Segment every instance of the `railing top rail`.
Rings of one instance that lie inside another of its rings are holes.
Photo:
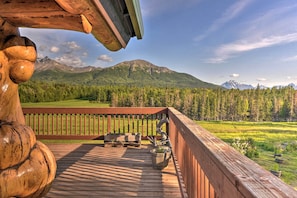
[[[98,108],[74,108],[52,107],[54,108],[48,107],[39,107],[37,108],[23,108],[23,113],[26,114],[34,113],[41,114],[93,114],[103,114],[107,115],[110,114],[114,114],[118,115],[125,114],[129,115],[130,114],[158,114],[163,113],[167,114],[168,110],[166,107],[152,107],[154,108],[148,107],[118,107]]]
[[[238,152],[226,143],[214,136],[181,113],[173,108],[168,108],[168,113],[170,120],[174,123],[195,157],[199,162],[203,170],[211,183],[217,191],[223,192],[229,191],[228,194],[234,197],[297,197],[297,193],[294,188],[286,184],[256,163]],[[220,193],[217,194],[220,198]]]

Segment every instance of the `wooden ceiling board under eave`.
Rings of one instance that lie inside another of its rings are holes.
[[[117,27],[115,27],[112,20],[107,13],[104,13],[105,9],[102,6],[100,11],[100,2],[92,0],[83,0],[85,1],[77,0],[36,0],[5,0],[0,7],[0,17],[16,27],[43,28],[60,29],[78,31],[87,33],[91,32],[96,39],[100,42],[108,49],[112,51],[116,51],[122,48],[125,48],[128,41],[122,39],[123,32],[118,31]],[[66,4],[68,7],[68,11],[63,9]],[[59,2],[63,2],[62,8],[59,4]]]

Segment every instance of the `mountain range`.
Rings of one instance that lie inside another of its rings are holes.
[[[186,87],[191,88],[221,88],[220,86],[202,81],[186,73],[179,73],[171,70],[166,67],[161,67],[144,60],[138,60],[126,61],[110,67],[104,68],[90,66],[86,67],[74,67],[63,64],[46,57],[36,61],[34,74],[31,79],[34,80],[40,80],[46,82],[50,82],[67,83],[89,85],[121,85],[144,86],[173,87],[177,87],[182,88]]]
[[[251,86],[253,85],[239,83],[233,80],[228,80],[230,81],[227,81],[221,85],[223,88],[230,89],[237,89],[241,90],[250,89],[255,89],[258,87],[256,86],[257,87]],[[293,89],[297,90],[297,85],[293,83],[288,84],[287,86],[291,86]],[[262,85],[258,85],[260,89],[265,89],[269,87],[267,87]],[[285,86],[277,85],[272,87],[279,88],[285,87]]]
[[[239,83],[233,80],[226,81],[224,84],[218,85],[202,81],[188,74],[176,72],[165,67],[161,67],[144,60],[139,60],[125,61],[110,67],[104,68],[91,66],[81,67],[74,67],[66,65],[46,57],[37,59],[34,73],[31,79],[34,80],[40,80],[46,82],[69,83],[73,84],[94,85],[120,85],[143,86],[171,87],[188,88],[214,88],[237,89],[241,90],[250,89],[256,89],[252,85]],[[291,86],[297,90],[297,85],[292,83],[287,86]],[[268,87],[259,85],[262,90]],[[274,86],[280,88],[284,86]]]
[[[221,85],[223,87],[227,89],[238,89],[240,90],[251,89],[255,88],[252,85],[244,84],[239,83],[233,80],[229,80],[231,81],[227,81]]]

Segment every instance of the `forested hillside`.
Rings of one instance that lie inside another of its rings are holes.
[[[238,121],[242,120],[253,121],[297,121],[297,92],[291,87],[264,89],[257,88],[257,89],[242,90],[234,89],[230,90],[222,89],[190,88],[173,88],[151,87],[123,86],[98,86],[76,85],[57,83],[49,83],[34,81],[30,81],[20,85],[20,97],[22,102],[32,102],[55,101],[73,99],[84,99],[93,102],[107,102],[112,106],[134,107],[132,106],[149,107],[169,106],[174,107],[191,118],[197,120],[229,120]]]
[[[120,86],[136,86],[140,87],[144,86],[165,87],[181,87],[204,88],[219,88],[220,86],[200,80],[189,74],[176,72],[164,67],[157,66],[149,62],[142,60],[125,61],[114,66],[105,68],[91,67],[81,67],[81,68],[64,65],[46,57],[38,60],[35,67],[35,71],[32,77],[32,80],[39,81],[71,84],[105,86],[113,85]]]

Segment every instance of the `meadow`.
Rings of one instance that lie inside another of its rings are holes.
[[[41,102],[31,103],[33,102],[23,103],[20,105],[23,107],[108,107],[110,106],[109,103],[104,103],[90,102],[89,100],[71,99],[73,100],[68,100],[52,102]]]
[[[297,122],[241,122],[219,121],[197,121],[198,124],[219,138],[231,145],[236,139],[246,140],[250,138],[252,139],[259,155],[251,159],[256,162],[267,170],[277,170],[281,171],[281,179],[295,188],[297,188]],[[276,163],[277,159],[281,159],[283,163]],[[282,156],[280,157],[275,157],[275,154]]]

